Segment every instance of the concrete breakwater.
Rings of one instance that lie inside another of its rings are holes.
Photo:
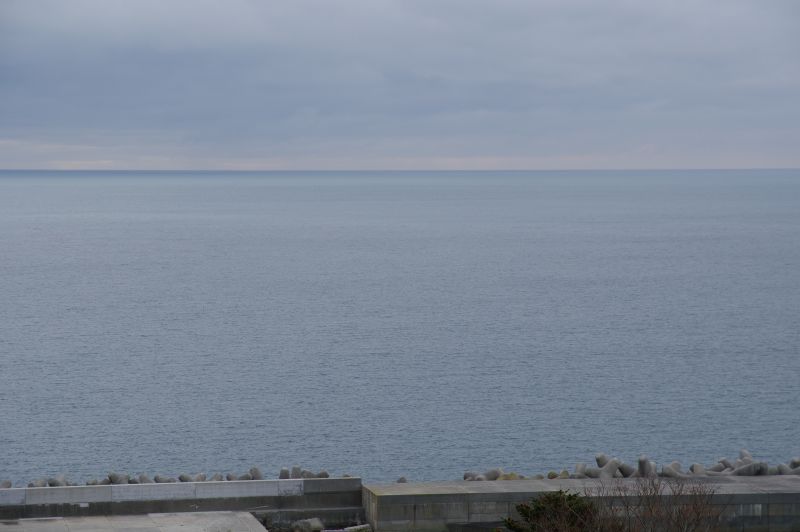
[[[286,529],[292,522],[316,517],[322,518],[328,527],[339,528],[364,522],[361,478],[315,479],[180,482],[168,483],[89,485],[74,486],[9,488],[0,490],[0,521],[52,517],[132,515],[166,513],[226,511],[248,511],[269,528]]]
[[[393,483],[378,485],[365,485],[363,500],[367,522],[378,532],[476,532],[493,530],[506,517],[519,518],[515,506],[546,493],[562,490],[583,495],[602,504],[611,485],[619,487],[611,497],[628,497],[630,504],[639,499],[637,485],[649,482],[639,478],[619,478],[608,480],[590,478],[537,480],[531,478],[511,481],[477,482],[461,481],[418,483]],[[700,484],[710,495],[705,501],[713,507],[713,513],[718,514],[720,531],[800,531],[800,477],[795,475],[749,476],[726,475],[701,477],[696,479],[678,479],[654,477],[653,482],[664,484],[665,505],[692,504],[692,500],[672,495],[670,488],[676,484]]]
[[[504,518],[516,516],[516,505],[548,492],[564,490],[602,498],[604,487],[621,486],[611,497],[636,497],[637,486],[645,479],[666,483],[701,484],[710,496],[709,502],[718,509],[721,530],[800,530],[800,459],[794,458],[785,463],[772,466],[756,459],[746,450],[741,450],[736,460],[721,459],[708,466],[693,464],[686,470],[676,462],[658,465],[642,455],[633,466],[601,452],[595,456],[595,465],[577,464],[574,472],[555,471],[526,478],[497,468],[478,474],[466,472],[463,480],[447,482],[409,482],[363,485],[360,478],[332,478],[327,471],[312,472],[299,467],[281,468],[276,479],[266,480],[257,466],[239,474],[185,474],[174,476],[155,475],[152,480],[148,476],[111,473],[101,479],[91,479],[84,485],[73,485],[62,475],[29,483],[29,487],[8,487],[0,490],[0,522],[27,518],[151,514],[183,512],[244,511],[253,515],[270,530],[291,530],[299,520],[319,518],[326,528],[341,528],[366,522],[377,532],[427,531],[432,532],[454,532],[492,528]],[[667,490],[664,495],[681,505],[681,499]]]
[[[603,453],[595,454],[596,467],[587,465],[584,461],[577,463],[572,474],[566,469],[527,476],[516,472],[508,472],[500,468],[491,468],[482,473],[471,471],[464,472],[462,480],[470,481],[578,479],[588,478],[599,479],[664,477],[669,478],[694,478],[708,476],[745,476],[800,475],[800,456],[775,465],[755,459],[752,453],[746,449],[740,449],[738,459],[719,458],[717,462],[709,466],[693,462],[686,471],[679,462],[675,461],[660,466],[645,455],[640,456],[634,465]],[[259,468],[254,466],[243,474],[229,473],[216,473],[209,475],[204,473],[182,474],[175,476],[156,474],[152,477],[145,473],[135,475],[124,473],[110,472],[106,477],[90,479],[85,482],[86,486],[134,484],[239,481],[264,480],[265,476]],[[296,479],[332,478],[326,469],[316,472],[297,466],[281,468],[276,478],[281,480]],[[82,485],[72,481],[64,474],[36,479],[27,483],[27,487],[60,487]],[[11,480],[2,480],[0,484],[0,489],[13,488]],[[409,480],[405,476],[398,478],[397,483],[405,483]],[[339,478],[351,478],[349,474]]]
[[[461,481],[362,485],[359,478],[328,478],[242,481],[216,481],[4,489],[0,491],[0,525],[41,517],[111,516],[192,512],[243,511],[251,513],[270,530],[292,530],[298,521],[318,518],[326,529],[340,529],[367,521],[376,532],[402,532],[406,531],[453,532],[492,528],[506,517],[516,517],[516,505],[549,492],[564,490],[593,496],[610,481],[592,478],[479,482]],[[678,479],[656,480],[670,483],[699,482],[708,487],[712,504],[719,507],[721,530],[741,531],[772,530],[800,530],[800,475],[742,476],[705,476],[694,480]],[[621,478],[610,482],[634,488],[643,479]]]
[[[692,463],[686,471],[679,462],[675,461],[659,466],[645,455],[640,456],[634,466],[612,456],[599,452],[595,457],[596,467],[581,462],[577,463],[573,473],[563,468],[560,472],[550,471],[546,474],[537,474],[527,478],[536,480],[551,479],[577,479],[650,478],[654,477],[677,478],[695,478],[713,476],[757,476],[780,475],[800,475],[800,457],[793,458],[784,463],[771,466],[766,462],[757,460],[747,449],[741,449],[738,458],[732,461],[726,458],[721,458],[715,463],[707,467],[699,463]],[[499,468],[494,468],[481,473],[470,471],[464,473],[463,480],[472,481],[523,480],[527,476],[512,472],[506,472]],[[404,478],[397,482],[405,482]]]
[[[184,482],[206,482],[265,480],[260,468],[254,466],[242,474],[228,473],[224,475],[220,472],[209,475],[204,473],[182,474],[175,476],[156,474],[151,478],[147,473],[134,474],[111,472],[101,478],[86,479],[85,486],[105,485],[144,484],[164,484]],[[330,478],[331,476],[325,469],[315,473],[298,466],[294,466],[290,469],[285,467],[279,471],[277,478],[282,480],[291,479],[316,479]],[[27,483],[27,487],[33,488],[81,486],[82,484],[71,481],[64,473],[53,476],[36,479]],[[1,480],[0,489],[6,489],[14,487],[14,483],[10,480]],[[348,475],[344,475],[340,478],[352,478]]]

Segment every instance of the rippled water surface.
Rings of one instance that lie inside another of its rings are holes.
[[[67,471],[76,481],[111,470],[158,472],[243,471],[255,463],[270,473],[291,464],[378,480],[459,478],[464,470],[500,465],[526,474],[566,466],[602,450],[631,460],[644,451],[658,460],[711,461],[745,446],[770,462],[800,454],[800,172],[794,171],[705,172],[207,174],[0,173],[0,477],[17,481]]]

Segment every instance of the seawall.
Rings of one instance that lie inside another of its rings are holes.
[[[613,482],[594,479],[556,479],[552,480],[524,480],[481,482],[464,481],[374,485],[364,486],[363,502],[368,522],[379,532],[436,532],[487,529],[491,523],[498,524],[505,517],[516,517],[515,505],[547,492],[562,490],[583,494],[596,493],[604,486],[613,486]],[[704,486],[713,492],[711,502],[719,512],[723,531],[800,531],[800,476],[765,476],[761,477],[713,477],[702,480]],[[637,479],[615,479],[620,485],[635,488]]]
[[[297,519],[320,517],[327,528],[339,528],[367,521],[376,532],[454,532],[477,528],[487,528],[507,517],[515,515],[515,505],[542,494],[560,489],[578,493],[597,493],[603,481],[592,479],[519,480],[484,482],[469,481],[378,484],[363,485],[360,478],[330,478],[250,481],[196,482],[164,484],[114,485],[0,489],[0,521],[34,517],[147,514],[153,513],[224,511],[247,511],[254,515],[270,529],[286,528]],[[800,531],[800,476],[732,477],[709,477],[701,481],[713,493],[711,501],[719,510],[724,531]],[[636,479],[615,479],[615,483],[634,486]]]
[[[348,525],[364,521],[362,502],[362,484],[360,478],[333,478],[329,479],[306,479],[136,484],[0,489],[0,520],[27,518],[108,515],[125,515],[159,513],[225,511],[248,511],[269,527],[281,528],[298,519],[321,517],[328,526]]]

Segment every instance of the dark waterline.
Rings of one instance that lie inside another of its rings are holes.
[[[800,394],[800,170],[747,170],[737,171],[202,173],[0,171],[0,477],[21,481],[64,471],[77,480],[113,469],[134,472],[242,471],[255,464],[270,472],[295,464],[378,480],[459,478],[462,471],[498,465],[527,474],[567,466],[603,450],[630,459],[644,452],[659,460],[710,461],[746,446],[772,463],[800,453],[796,414]]]

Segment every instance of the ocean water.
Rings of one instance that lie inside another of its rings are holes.
[[[0,477],[20,482],[62,472],[79,481],[111,470],[156,473],[243,471],[256,464],[269,475],[294,464],[377,481],[460,478],[464,470],[499,466],[526,474],[573,466],[601,451],[633,460],[642,452],[659,461],[710,462],[746,447],[771,463],[800,454],[800,171],[771,171],[455,173],[88,173],[4,172],[0,174]]]

